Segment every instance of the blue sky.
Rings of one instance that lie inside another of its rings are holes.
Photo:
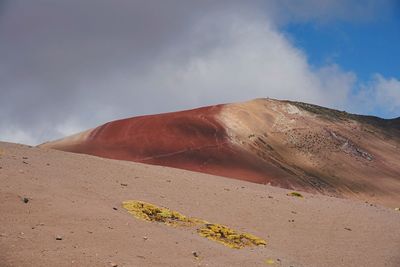
[[[311,22],[305,23],[293,23],[286,26],[283,30],[291,36],[295,45],[305,50],[312,65],[319,66],[328,63],[334,62],[338,64],[345,70],[350,70],[355,71],[358,77],[363,80],[369,79],[371,74],[379,72],[386,75],[400,79],[400,13],[398,17],[394,15],[390,17],[363,23],[340,22],[336,22],[323,25]]]
[[[353,72],[357,77],[357,81],[353,88],[355,93],[361,90],[361,86],[370,82],[372,76],[378,73],[385,77],[389,77],[400,80],[400,5],[396,5],[398,7],[382,14],[378,14],[363,21],[345,21],[338,19],[334,19],[327,22],[313,21],[298,21],[289,23],[283,26],[282,30],[288,37],[295,46],[305,51],[310,65],[318,68],[327,64],[338,64],[342,70]],[[377,107],[370,110],[364,110],[365,113],[389,118],[393,117],[400,116],[400,110],[386,110],[380,107]]]

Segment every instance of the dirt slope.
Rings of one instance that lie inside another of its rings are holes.
[[[304,199],[285,195],[291,191],[275,187],[165,167],[113,160],[52,150],[5,143],[0,143],[0,266],[111,266],[110,262],[123,266],[316,266],[399,266],[400,232],[400,213],[392,209],[356,201],[304,193]],[[145,201],[176,210],[190,216],[227,225],[238,230],[251,233],[267,240],[266,247],[232,249],[204,238],[191,230],[138,220],[125,211],[121,205],[123,201],[132,199]],[[58,235],[63,240],[55,240]],[[23,198],[27,198],[28,202],[24,203]]]
[[[268,99],[258,99],[248,102],[215,106],[180,112],[138,117],[111,122],[80,134],[60,140],[41,145],[42,147],[100,156],[107,158],[126,160],[179,168],[240,179],[264,184],[340,197],[347,197],[379,203],[392,207],[398,206],[400,201],[400,121],[353,115],[308,104]]]

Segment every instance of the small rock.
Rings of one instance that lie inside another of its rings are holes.
[[[148,240],[148,237],[146,236],[143,237],[144,240]]]
[[[351,230],[353,229],[346,227],[344,229],[349,231],[353,231]]]
[[[63,237],[58,235],[56,236],[56,240],[63,240]]]
[[[393,210],[397,211],[400,211],[400,208],[398,207]]]
[[[114,263],[115,262],[110,262],[110,266],[113,267],[118,267],[118,264]]]
[[[198,253],[196,251],[192,251],[193,256],[197,258],[199,257]]]
[[[23,197],[22,200],[24,203],[28,203],[29,201],[30,200],[26,197]]]
[[[169,183],[172,181],[168,179],[168,180],[165,181]]]
[[[25,164],[29,164],[29,163],[25,161],[21,161]]]
[[[113,206],[113,210],[118,210],[118,208],[114,207]]]
[[[28,157],[24,157],[26,156],[22,157],[22,159],[28,159]]]
[[[126,183],[122,183],[119,185],[124,186],[128,186],[128,184]]]

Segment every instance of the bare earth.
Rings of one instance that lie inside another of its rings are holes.
[[[400,212],[376,204],[303,193],[304,199],[285,195],[292,191],[265,185],[176,169],[108,159],[41,148],[36,148],[0,142],[0,266],[122,266],[343,266],[400,266]],[[267,240],[267,245],[263,247],[232,249],[199,236],[193,229],[177,228],[136,219],[120,206],[122,202],[130,199],[145,201],[176,210],[186,215],[226,225],[237,230],[248,232]],[[63,240],[55,240],[58,235]],[[28,198],[27,204],[22,200]]]

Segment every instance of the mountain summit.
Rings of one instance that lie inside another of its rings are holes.
[[[136,117],[114,121],[72,136],[40,145],[42,147],[114,159],[132,161],[178,168],[239,179],[262,184],[268,184],[289,189],[318,193],[332,196],[352,198],[379,203],[387,206],[396,207],[400,200],[400,119],[387,120],[374,117],[357,115],[304,103],[269,99],[257,99],[248,102],[219,105],[177,112]]]

